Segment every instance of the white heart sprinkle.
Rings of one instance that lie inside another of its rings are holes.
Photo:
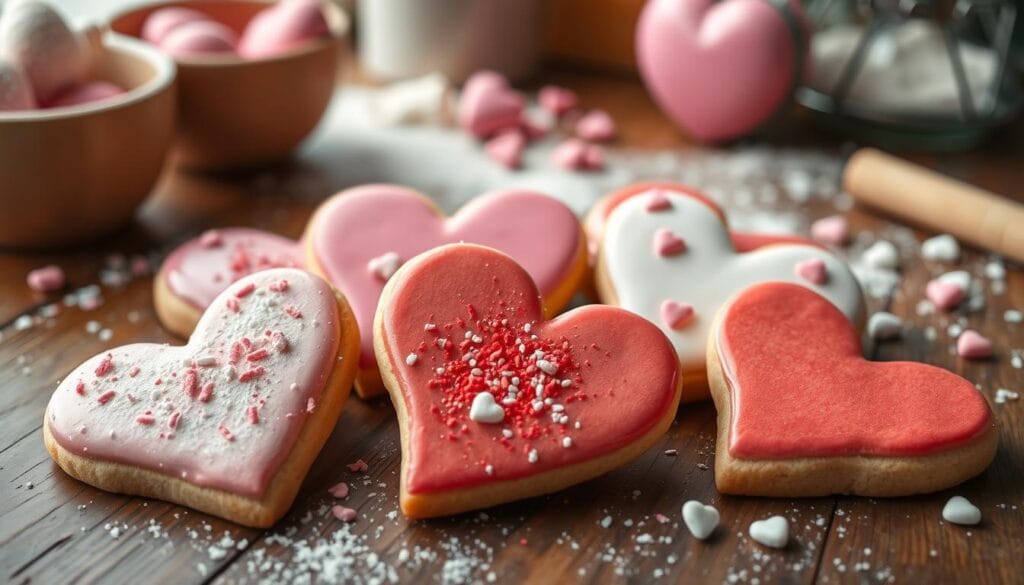
[[[891,339],[900,336],[903,324],[902,320],[892,313],[881,311],[871,315],[868,324],[868,333],[871,338],[877,340]]]
[[[714,507],[710,505],[705,505],[698,501],[694,500],[689,500],[682,506],[682,514],[684,522],[687,528],[694,537],[700,540],[706,539],[715,529],[718,525],[720,520],[720,515],[718,510]]]
[[[401,265],[400,256],[394,252],[387,252],[370,260],[367,265],[368,270],[379,278],[385,281],[391,278]]]
[[[488,423],[493,424],[500,423],[504,420],[505,412],[503,408],[497,404],[492,394],[488,392],[480,392],[474,398],[470,410],[470,418],[474,421],[480,423]]]
[[[865,264],[874,268],[889,269],[896,269],[899,265],[899,257],[897,249],[891,242],[884,240],[879,240],[866,249],[861,256],[861,261]]]
[[[948,522],[963,525],[977,525],[981,520],[981,511],[968,500],[961,496],[953,496],[946,503],[942,511],[942,518]]]
[[[774,548],[784,548],[788,542],[789,538],[789,522],[785,517],[779,516],[773,516],[769,518],[752,522],[749,528],[749,534],[752,539],[762,545]]]

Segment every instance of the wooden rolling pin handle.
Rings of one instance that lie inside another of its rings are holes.
[[[857,202],[880,210],[908,222],[917,224],[932,230],[949,233],[963,241],[999,254],[1018,262],[1024,262],[1024,205],[876,150],[867,148],[858,150],[849,160],[844,171],[844,187]]]

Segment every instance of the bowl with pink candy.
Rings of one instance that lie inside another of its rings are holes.
[[[98,29],[75,30],[52,5],[34,0],[10,0],[0,16],[0,246],[28,248],[54,247],[74,244],[96,238],[127,222],[150,192],[160,174],[173,137],[175,104],[174,95],[175,63],[165,55],[141,41],[100,33]]]
[[[335,86],[341,57],[347,45],[349,22],[344,12],[327,0],[282,0],[276,3],[257,0],[212,1],[198,0],[191,2],[162,3],[133,9],[113,17],[109,26],[116,33],[143,40],[172,57],[178,65],[179,113],[175,152],[178,162],[190,167],[213,169],[253,167],[287,158],[317,124],[330,101]]]

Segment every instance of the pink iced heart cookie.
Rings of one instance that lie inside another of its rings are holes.
[[[168,255],[154,281],[154,304],[158,317],[169,331],[186,338],[191,334],[203,312],[226,288],[239,279],[255,272],[272,268],[293,267],[300,268],[304,265],[303,250],[298,242],[261,230],[237,227],[212,229],[182,244]]]
[[[859,334],[833,303],[809,289],[786,283],[764,283],[747,288],[732,299],[716,317],[708,347],[708,373],[718,414],[718,436],[715,468],[717,489],[722,493],[785,497],[821,496],[836,493],[870,496],[900,496],[946,489],[982,472],[994,457],[998,440],[996,424],[987,403],[971,382],[938,367],[912,362],[869,362],[863,357]]]
[[[653,0],[648,2],[638,22],[636,40],[637,61],[644,81],[663,111],[681,127],[701,141],[717,141],[739,137],[760,125],[784,104],[793,87],[806,44],[807,31],[799,4],[791,2],[786,12],[765,0]]]
[[[503,130],[519,127],[526,101],[521,94],[513,90],[503,76],[490,71],[477,72],[467,80],[459,99],[457,116],[460,127],[475,137],[485,138]]]
[[[306,260],[310,269],[323,276],[346,295],[357,316],[362,337],[361,371],[357,383],[357,391],[362,398],[383,393],[374,355],[371,323],[388,276],[374,269],[386,255],[399,265],[427,250],[447,243],[466,242],[490,246],[511,255],[531,274],[543,294],[547,310],[554,314],[568,303],[585,271],[585,246],[578,220],[571,210],[555,199],[535,192],[514,190],[492,192],[475,198],[451,218],[445,218],[427,197],[406,188],[390,185],[366,185],[341,192],[323,204],[311,219],[306,236]]]
[[[44,418],[44,439],[51,456],[69,475],[105,490],[167,500],[251,526],[269,527],[287,511],[310,465],[336,423],[357,368],[352,356],[359,350],[356,323],[346,303],[324,280],[298,269],[274,269],[250,275],[225,290],[206,311],[187,345],[133,344],[111,349],[91,358],[65,377],[53,394]]]
[[[264,10],[255,16],[246,27],[238,46],[238,51],[241,56],[250,59],[265,58],[291,50],[309,41],[329,35],[329,27],[324,15],[321,0],[282,0],[270,8]]]
[[[409,261],[387,284],[373,325],[378,363],[396,409],[402,437],[401,510],[412,518],[448,515],[555,491],[616,468],[654,444],[670,425],[680,397],[675,353],[663,334],[647,321],[627,311],[599,305],[584,306],[547,321],[532,276],[509,257],[493,249],[467,244],[454,244],[431,250]]]
[[[860,288],[850,269],[839,259],[817,246],[783,243],[768,245],[743,253],[738,252],[718,210],[696,197],[676,191],[657,190],[625,198],[616,205],[604,225],[597,261],[595,283],[601,301],[638,313],[659,326],[676,347],[684,378],[684,400],[707,399],[705,351],[711,319],[729,296],[753,284],[766,281],[784,281],[805,286],[823,294],[857,324],[863,317],[863,303]],[[664,319],[663,304],[666,299],[691,306],[696,318],[685,327],[672,326],[677,322]]]

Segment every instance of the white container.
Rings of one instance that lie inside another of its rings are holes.
[[[489,69],[502,73],[513,80],[528,77],[540,62],[547,4],[546,0],[359,0],[357,14],[359,56],[364,70],[377,77],[389,80],[417,76],[439,70],[457,84],[479,69]]]

